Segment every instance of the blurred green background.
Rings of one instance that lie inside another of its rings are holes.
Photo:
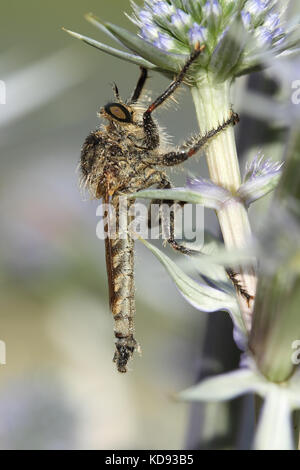
[[[31,0],[25,2],[2,2],[0,22],[0,79],[5,81],[7,89],[7,105],[0,105],[1,197],[0,203],[1,223],[1,306],[0,339],[6,342],[8,364],[0,367],[0,448],[75,448],[117,448],[179,448],[183,445],[188,416],[188,406],[175,402],[171,395],[194,382],[204,317],[185,303],[157,261],[143,246],[137,246],[136,267],[137,277],[137,337],[142,346],[142,358],[136,356],[127,375],[118,375],[112,362],[114,348],[112,322],[108,305],[103,241],[96,239],[96,202],[85,201],[78,188],[77,168],[82,143],[89,132],[99,124],[96,114],[98,108],[112,98],[111,82],[116,80],[123,96],[127,97],[132,90],[139,72],[138,68],[115,59],[72,39],[61,30],[62,26],[105,40],[102,35],[84,20],[83,15],[90,11],[105,19],[131,27],[122,10],[130,10],[128,1],[105,2],[100,0],[52,2],[48,3]],[[190,107],[190,95],[185,91],[181,101],[187,100],[183,111],[166,110],[161,113],[161,120],[180,141],[196,126]],[[166,86],[167,80],[154,74],[149,85],[157,94]],[[178,179],[184,181],[184,175],[179,173]]]
[[[96,202],[85,201],[78,187],[77,167],[82,143],[89,132],[98,125],[97,110],[112,97],[111,82],[116,81],[124,98],[130,94],[139,73],[138,68],[107,55],[71,38],[61,30],[62,26],[103,41],[112,43],[83,19],[83,15],[91,11],[103,19],[134,29],[122,11],[130,11],[129,1],[73,0],[42,2],[30,0],[24,2],[2,2],[0,22],[0,77],[7,85],[7,104],[0,105],[1,199],[0,277],[1,293],[0,339],[6,342],[8,363],[0,368],[0,449],[178,449],[191,446],[201,422],[207,422],[202,440],[227,434],[227,405],[209,406],[199,412],[175,401],[174,394],[198,380],[200,367],[215,373],[231,367],[238,357],[231,338],[231,323],[222,313],[214,315],[214,324],[207,325],[207,317],[186,304],[156,259],[141,245],[137,243],[136,258],[137,310],[136,335],[142,347],[142,357],[136,356],[127,375],[118,375],[112,362],[114,348],[112,323],[108,303],[103,241],[96,239]],[[191,98],[186,89],[177,96],[181,106],[163,109],[157,116],[177,143],[197,129]],[[203,355],[203,337],[214,329],[210,349],[218,343],[222,361]],[[169,82],[153,72],[147,85],[155,97]],[[205,161],[197,159],[184,167],[206,176]],[[217,235],[218,229],[214,213],[206,213],[205,226]],[[238,112],[246,81],[240,79],[235,107]],[[185,184],[185,174],[182,170],[170,174],[175,184]]]

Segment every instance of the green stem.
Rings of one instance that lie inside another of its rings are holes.
[[[199,125],[202,133],[215,128],[229,118],[231,110],[230,97],[230,90],[231,82],[227,81],[217,85],[208,72],[205,77],[201,76],[201,80],[191,89]],[[233,126],[231,126],[212,140],[207,149],[206,157],[211,180],[215,183],[231,191],[234,196],[240,186],[241,180]],[[220,210],[217,214],[225,245],[230,250],[239,249],[237,250],[247,249],[248,243],[251,236],[251,230],[247,211],[243,203],[233,199]],[[241,285],[251,296],[255,297],[256,282],[255,266],[239,266],[237,270],[237,279]],[[251,328],[253,301],[238,293],[238,298],[244,322],[247,329]]]

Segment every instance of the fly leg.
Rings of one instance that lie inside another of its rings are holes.
[[[181,201],[167,200],[152,200],[150,204],[148,216],[148,225],[150,229],[152,225],[152,215],[151,206],[155,204],[159,205],[159,216],[158,223],[160,227],[163,227],[163,235],[167,234],[166,239],[167,243],[171,245],[173,249],[182,253],[189,256],[194,255],[198,253],[196,250],[192,250],[187,248],[183,245],[179,243],[175,238],[175,222],[176,204],[182,207],[184,206],[185,202]],[[157,189],[171,189],[172,185],[165,175],[163,176],[159,184],[157,185]],[[168,218],[164,212],[164,203],[168,208]]]
[[[227,269],[226,271],[229,278],[232,282],[237,291],[241,294],[241,296],[245,298],[249,308],[251,300],[254,300],[254,296],[250,295],[247,291],[241,284],[239,280],[237,279],[238,273],[236,273],[231,269]]]

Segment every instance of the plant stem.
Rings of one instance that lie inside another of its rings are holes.
[[[212,129],[216,128],[230,117],[231,108],[230,101],[230,80],[217,85],[208,72],[205,76],[201,75],[199,82],[191,89],[199,125],[203,134]],[[231,191],[234,196],[241,183],[241,179],[233,127],[231,126],[215,138],[207,148],[206,155],[211,181]],[[247,249],[248,242],[251,236],[251,230],[247,211],[243,203],[235,199],[231,199],[217,214],[225,245],[230,250],[239,249],[237,250]],[[256,282],[255,265],[251,266],[238,266],[236,270],[237,274],[237,279],[242,287],[254,298],[256,289]],[[253,309],[253,300],[248,300],[238,291],[238,299],[246,328],[250,331]]]
[[[293,420],[293,427],[295,443],[295,448],[298,450],[300,450],[300,412],[299,410],[295,412],[294,411]]]

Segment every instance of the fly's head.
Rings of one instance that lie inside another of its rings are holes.
[[[100,109],[98,116],[103,118],[108,121],[108,126],[109,130],[122,133],[134,133],[138,131],[141,127],[141,110],[137,107],[135,102],[130,101],[125,103],[121,100],[117,86],[114,83],[113,88],[115,97],[115,101],[110,102]]]
[[[141,113],[136,106],[131,105],[118,102],[111,102],[106,105],[100,109],[98,116],[103,118],[107,120],[108,122],[107,130],[111,133],[119,134],[122,135],[126,134],[135,135],[142,133]]]
[[[134,113],[133,109],[129,106],[119,102],[111,102],[101,108],[98,114],[101,117],[108,120],[110,125],[116,128],[123,128],[134,124],[133,117]]]

